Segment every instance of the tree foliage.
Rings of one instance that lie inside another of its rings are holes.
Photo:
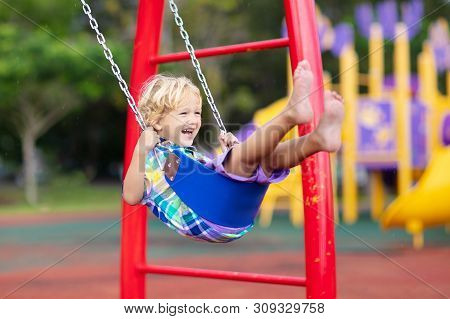
[[[18,110],[18,106],[24,99],[47,111],[70,104],[71,111],[40,138],[37,146],[46,152],[49,162],[60,165],[64,170],[81,169],[93,171],[92,176],[111,175],[110,167],[121,163],[126,103],[98,44],[78,1],[26,0],[17,1],[5,0],[0,6],[0,97],[0,157],[11,162],[20,163],[20,146],[12,125],[12,115]],[[250,120],[254,111],[285,95],[286,91],[286,50],[280,49],[267,52],[260,52],[205,59],[201,60],[203,67],[225,122],[244,123]],[[283,15],[283,1],[263,0],[177,0],[193,45],[199,48],[276,38],[280,37]],[[125,79],[128,79],[135,26],[137,0],[102,0],[89,2]],[[353,23],[355,4],[368,1],[355,0],[342,1],[316,0],[322,11],[334,23],[346,21]],[[185,50],[169,10],[166,6],[161,49],[164,53]],[[423,19],[424,28],[411,45],[414,57],[421,50],[421,43],[426,36],[426,26],[439,15],[449,16],[447,7]],[[164,65],[159,70],[179,74],[186,74],[196,81],[190,62]],[[324,67],[337,76],[338,66],[336,58],[325,52],[323,56]],[[426,0],[424,9],[427,14],[443,4],[443,0]],[[355,46],[362,57],[367,51],[367,41],[357,35]],[[363,60],[361,67],[362,72],[367,71]],[[205,111],[207,121],[213,118]],[[387,71],[392,67],[387,59]],[[200,143],[205,136],[200,136]]]

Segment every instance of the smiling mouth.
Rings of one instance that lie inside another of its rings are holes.
[[[183,135],[187,136],[192,137],[193,135],[194,130],[190,129],[184,129],[181,131]]]

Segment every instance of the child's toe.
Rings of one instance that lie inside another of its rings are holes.
[[[325,90],[324,94],[324,98],[325,102],[326,102],[333,98],[333,96],[334,96],[332,91],[328,90]]]
[[[305,70],[309,70],[311,69],[310,66],[309,62],[307,60],[303,60],[299,62],[299,66],[300,68]]]

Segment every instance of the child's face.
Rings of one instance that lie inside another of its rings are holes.
[[[198,97],[192,93],[188,92],[176,109],[167,114],[156,124],[154,126],[159,136],[163,137],[181,146],[191,146],[201,126],[201,113],[202,109],[200,101]]]

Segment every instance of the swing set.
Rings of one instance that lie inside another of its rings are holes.
[[[322,66],[315,17],[315,0],[284,0],[288,37],[284,38],[196,50],[192,46],[174,0],[168,0],[169,5],[186,46],[187,51],[159,56],[159,49],[165,0],[139,0],[137,24],[133,53],[131,76],[131,92],[122,77],[119,68],[115,62],[88,4],[81,0],[84,13],[88,16],[91,28],[96,32],[98,42],[102,47],[130,107],[127,114],[124,162],[124,177],[129,166],[134,148],[142,130],[146,128],[135,102],[139,94],[139,90],[148,78],[156,74],[159,64],[191,59],[210,107],[221,131],[227,132],[200,66],[198,58],[285,47],[289,48],[292,69],[303,59],[308,60],[315,75],[310,97],[315,116],[311,124],[299,126],[299,135],[307,134],[316,126],[323,110]],[[306,298],[336,298],[336,284],[333,199],[329,157],[327,153],[321,152],[310,157],[302,163],[302,176],[305,223],[304,229],[306,277],[295,277],[154,265],[147,264],[146,252],[147,234],[147,208],[144,206],[134,207],[122,200],[121,277],[121,298],[145,298],[145,274],[159,274],[208,278],[298,286],[306,286]],[[255,218],[267,187],[254,183],[241,183],[230,180],[220,175],[203,172],[204,167],[180,152],[175,154],[180,161],[176,177],[166,179],[180,198],[203,217],[213,222],[232,227],[241,227],[247,225]],[[200,199],[192,193],[192,182],[196,182],[195,192],[203,194]],[[219,210],[215,204],[220,200],[221,204]],[[209,207],[215,207],[213,212]]]

